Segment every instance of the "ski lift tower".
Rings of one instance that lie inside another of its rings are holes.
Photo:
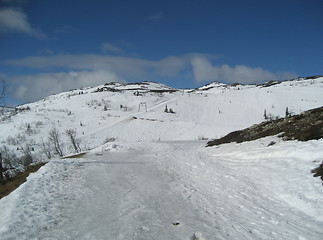
[[[147,107],[146,102],[140,102],[139,105],[138,112],[140,112],[141,107],[144,107],[146,112],[147,112]]]

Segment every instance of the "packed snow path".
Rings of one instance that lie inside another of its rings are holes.
[[[69,237],[73,239],[178,239],[185,235],[194,234],[194,230],[205,230],[205,222],[189,204],[183,200],[182,196],[177,192],[172,190],[170,185],[173,180],[168,174],[159,170],[156,164],[156,160],[152,155],[136,153],[108,153],[89,157],[89,161],[82,162],[79,171],[82,171],[82,188],[85,192],[80,201],[77,202],[74,209],[70,212],[71,218],[56,231],[45,233],[44,231],[44,236],[59,236],[60,239]],[[79,164],[78,161],[72,163]]]
[[[313,177],[307,172],[314,160],[321,158],[323,152],[322,147],[323,141],[312,141],[305,143],[292,142],[288,143],[280,142],[270,148],[266,147],[273,138],[237,145],[232,143],[219,148],[204,148],[205,142],[165,142],[109,143],[81,158],[54,160],[29,177],[27,182],[14,192],[0,201],[0,206],[3,211],[0,220],[0,239],[177,239],[322,239],[322,192],[320,180]]]

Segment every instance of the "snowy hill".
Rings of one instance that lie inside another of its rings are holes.
[[[323,106],[323,77],[317,77],[270,83],[263,85],[228,85],[215,82],[196,89],[175,89],[158,83],[148,82],[129,84],[111,83],[94,87],[74,90],[50,96],[45,99],[18,107],[15,111],[3,115],[0,124],[1,145],[12,154],[23,157],[28,147],[34,161],[48,161],[43,147],[47,145],[50,132],[54,129],[59,133],[61,146],[64,156],[75,153],[66,131],[72,129],[82,151],[89,151],[83,158],[59,159],[52,148],[48,148],[53,156],[49,163],[29,177],[28,181],[11,194],[0,200],[0,207],[6,209],[0,219],[0,235],[4,239],[56,238],[61,239],[257,239],[319,239],[322,234],[322,188],[320,179],[314,178],[309,170],[319,165],[323,158],[323,139],[301,143],[296,141],[287,142],[271,137],[241,144],[232,143],[215,148],[205,148],[205,140],[221,137],[229,133],[264,121],[264,113],[271,118],[284,117],[287,109],[290,113],[295,114],[314,108]],[[273,146],[267,147],[273,139],[278,143]]]
[[[51,96],[39,101],[22,106],[29,109],[7,119],[0,124],[0,133],[2,137],[2,144],[8,144],[8,139],[17,139],[15,146],[20,145],[21,147],[28,142],[37,150],[42,138],[47,139],[50,130],[55,126],[63,135],[67,129],[75,129],[78,136],[82,138],[83,148],[93,148],[102,145],[107,138],[116,138],[120,141],[148,141],[171,140],[195,140],[203,138],[218,138],[232,131],[248,127],[264,120],[264,110],[268,115],[284,117],[286,108],[294,114],[323,105],[323,77],[315,79],[303,79],[283,82],[269,87],[250,85],[237,85],[233,86],[217,83],[213,83],[194,90],[183,90],[173,89],[164,85],[150,82],[131,84],[112,83],[101,86],[79,90],[75,90]],[[169,114],[164,112],[165,106],[177,113]]]

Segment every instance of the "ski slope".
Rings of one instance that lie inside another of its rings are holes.
[[[143,84],[134,84],[126,85],[115,83],[105,86],[101,86],[79,90],[75,90],[51,96],[37,102],[27,104],[22,107],[30,107],[31,111],[24,111],[0,123],[0,132],[3,144],[15,151],[18,145],[22,147],[27,143],[33,146],[40,160],[47,157],[40,150],[42,141],[47,140],[50,130],[54,128],[60,130],[62,141],[66,142],[64,149],[64,154],[69,154],[71,150],[68,145],[68,140],[65,135],[65,130],[74,129],[82,142],[84,150],[95,148],[105,143],[107,138],[115,138],[120,141],[144,141],[191,140],[219,138],[235,130],[245,128],[257,123],[264,121],[264,110],[269,115],[284,117],[286,108],[292,113],[297,114],[303,111],[322,106],[323,102],[323,77],[315,79],[304,79],[284,82],[268,87],[249,85],[232,86],[214,83],[198,89],[190,90],[182,90],[172,89],[161,84],[147,82]],[[174,114],[164,112],[166,105],[176,113]],[[145,103],[147,107],[147,113],[143,107],[138,111],[140,103]],[[96,91],[105,87],[111,89],[107,91]],[[26,131],[29,124],[31,131]],[[11,146],[8,142],[15,142]],[[18,139],[16,142],[11,140]]]
[[[0,239],[242,239],[321,239],[323,220],[323,196],[321,180],[313,177],[310,171],[321,163],[323,158],[323,140],[305,142],[291,141],[285,142],[274,136],[240,144],[233,143],[205,149],[206,142],[200,139],[220,137],[230,132],[263,121],[264,111],[276,116],[284,116],[286,107],[295,114],[323,105],[323,78],[288,81],[268,87],[248,85],[229,86],[215,83],[193,90],[175,90],[163,85],[149,82],[127,85],[117,83],[58,94],[28,105],[32,110],[22,112],[0,123],[1,141],[14,151],[28,143],[35,147],[34,158],[38,161],[46,161],[45,155],[41,152],[40,143],[48,138],[48,133],[54,126],[60,131],[65,155],[73,154],[64,132],[68,129],[75,129],[81,142],[81,148],[88,153],[80,158],[52,159],[36,173],[31,174],[26,182],[8,196],[0,200]],[[147,110],[137,111],[141,101],[147,105]],[[163,112],[166,106],[174,110],[175,114]],[[110,91],[96,91],[105,87]],[[115,142],[108,142],[110,138],[115,138]],[[268,147],[273,140],[276,144]],[[25,131],[29,123],[31,129]],[[168,90],[163,92],[149,90]]]

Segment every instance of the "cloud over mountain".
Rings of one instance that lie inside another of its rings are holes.
[[[126,82],[123,79],[108,71],[104,70],[99,70],[95,71],[75,71],[55,73],[46,73],[42,74],[30,75],[12,78],[16,86],[15,88],[11,87],[9,90],[12,95],[17,99],[27,102],[34,101],[45,97],[49,95],[58,93],[69,90],[91,85],[94,86],[102,84],[109,82]]]
[[[273,73],[260,67],[254,68],[243,65],[239,65],[232,67],[226,64],[214,66],[206,59],[200,58],[195,58],[191,60],[195,81],[199,83],[209,81],[223,81],[229,83],[237,82],[242,83],[261,83],[270,80],[284,80],[292,78],[297,77],[296,73],[284,72]]]
[[[42,56],[33,56],[17,59],[5,60],[4,63],[11,66],[27,67],[38,71],[38,73],[11,77],[12,82],[19,85],[17,89],[12,93],[18,100],[29,101],[41,98],[47,95],[81,87],[93,86],[113,81],[130,82],[150,80],[157,81],[169,78],[176,79],[180,79],[198,84],[214,81],[218,81],[226,83],[240,82],[241,83],[261,83],[271,80],[287,80],[298,76],[294,73],[286,72],[274,73],[259,67],[255,68],[243,65],[239,65],[232,67],[227,64],[217,65],[213,65],[211,61],[216,58],[205,54],[195,54],[197,53],[178,56],[170,56],[157,60],[150,60],[137,57],[133,57],[109,55],[87,54],[74,55],[70,54],[62,54]],[[105,46],[111,51],[120,51],[113,45],[109,44]],[[47,71],[45,73],[39,73],[39,71]]]

